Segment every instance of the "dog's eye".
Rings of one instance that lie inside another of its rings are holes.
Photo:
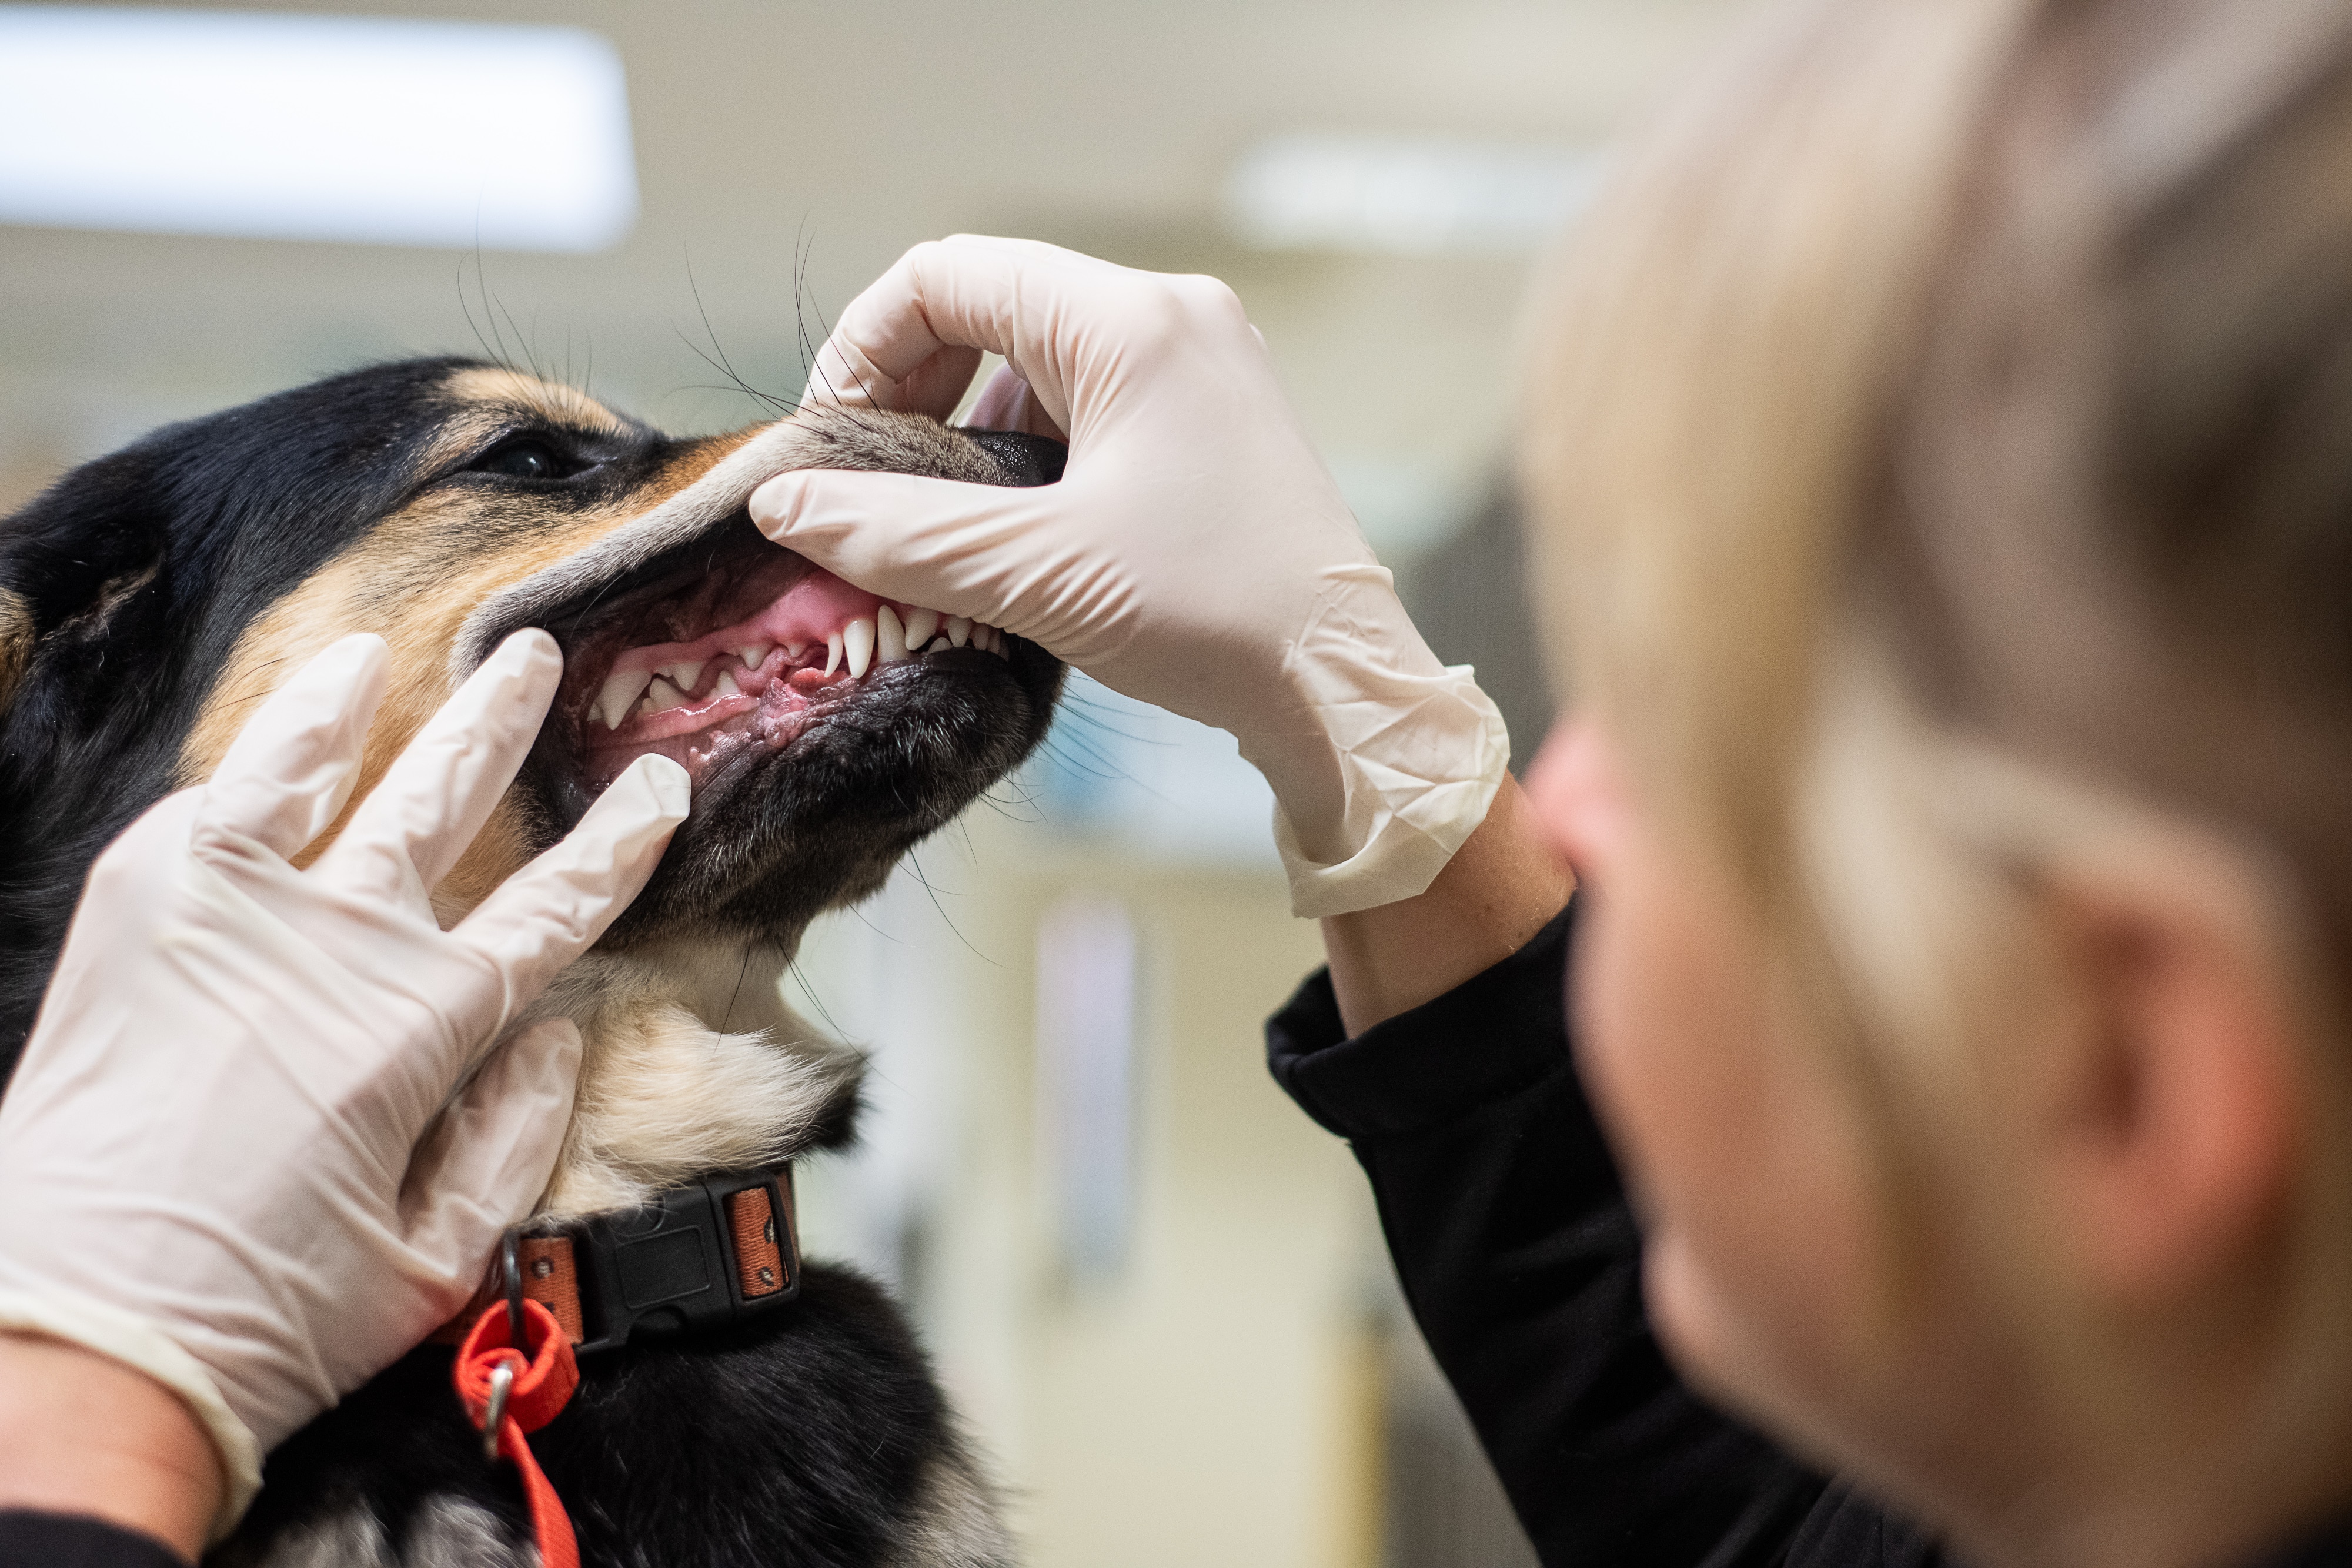
[[[498,445],[467,465],[467,471],[525,480],[555,480],[568,477],[588,466],[543,438],[525,436],[513,439]]]

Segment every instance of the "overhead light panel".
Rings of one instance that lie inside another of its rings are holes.
[[[1318,250],[1414,256],[1519,253],[1535,248],[1590,203],[1604,169],[1602,155],[1591,150],[1521,145],[1445,138],[1303,134],[1276,137],[1252,149],[1236,165],[1225,191],[1226,222],[1236,237],[1253,247],[1279,250]]]
[[[637,197],[624,69],[611,41],[581,28],[289,14],[0,5],[0,223],[62,227],[507,250],[594,252],[615,245],[635,224]]]

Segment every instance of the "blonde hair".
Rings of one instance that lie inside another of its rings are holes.
[[[2017,1196],[1984,1186],[2011,1027],[2045,972],[2031,910],[2036,882],[2074,866],[2187,856],[2241,886],[2332,1036],[2352,958],[2352,2],[2315,0],[1825,0],[1783,13],[1642,145],[1574,238],[1546,302],[1522,441],[1532,556],[1562,692],[1611,725],[1646,797],[1735,876],[1811,1028],[1858,1087],[1899,1236],[1933,1208],[2039,1333],[2042,1365],[2090,1430],[2127,1433],[2134,1399],[2122,1352],[2075,1303]],[[2254,1475],[2296,1447],[2352,1433],[2352,1102],[2333,1051],[2311,1063],[2322,1093],[2271,1403],[2242,1462]]]

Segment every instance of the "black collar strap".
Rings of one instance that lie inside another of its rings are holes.
[[[706,1177],[663,1192],[646,1208],[601,1215],[556,1229],[513,1236],[474,1301],[435,1338],[456,1343],[483,1312],[499,1301],[535,1300],[550,1311],[581,1354],[616,1348],[635,1337],[656,1338],[725,1327],[776,1312],[796,1298],[802,1281],[792,1168],[787,1162],[763,1169]]]

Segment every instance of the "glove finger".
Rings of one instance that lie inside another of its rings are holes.
[[[950,345],[1000,353],[1031,384],[1039,405],[1059,430],[1071,429],[1069,385],[1075,369],[1061,362],[1069,348],[1057,336],[1071,319],[1122,319],[1139,293],[1165,286],[1150,276],[1038,242],[961,235],[916,246],[848,306],[817,359],[825,384],[856,389],[883,406],[903,406],[886,401],[928,361]]]
[[[1043,566],[1018,545],[1045,517],[1035,491],[891,474],[798,469],[769,480],[753,492],[747,505],[752,520],[767,537],[850,582],[888,599],[928,605],[948,613],[987,622],[1055,648],[1043,632],[1058,594],[1043,578]]]
[[[437,1272],[446,1272],[459,1297],[472,1287],[505,1229],[527,1218],[548,1185],[570,1121],[583,1051],[582,1037],[570,1019],[553,1019],[524,1029],[491,1055],[412,1158],[398,1200],[402,1228],[408,1244]]]
[[[320,863],[319,873],[343,888],[364,895],[415,899],[439,883],[473,839],[515,775],[533,742],[561,679],[562,660],[554,641],[542,631],[528,630],[508,638],[426,724],[358,809],[347,829]]]
[[[265,701],[232,743],[205,788],[191,831],[226,830],[257,841],[281,857],[292,857],[326,828],[341,811],[357,776],[366,737],[385,687],[389,652],[381,637],[360,633],[331,643]]]
[[[1001,366],[982,391],[962,426],[968,429],[1018,432],[1067,442],[1066,434],[1045,413],[1026,381],[1009,366]]]
[[[593,943],[650,878],[674,831],[690,810],[690,782],[685,769],[667,758],[649,754],[637,758],[595,800],[572,832],[496,889],[451,935],[487,958],[507,982],[506,1018],[528,1005],[565,965]]]

